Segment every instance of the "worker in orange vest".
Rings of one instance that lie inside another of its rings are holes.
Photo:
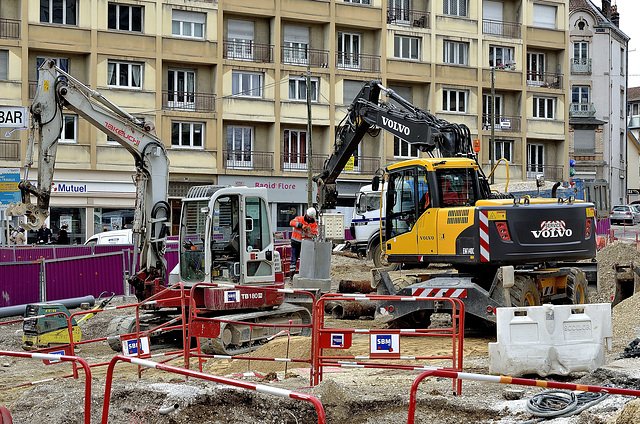
[[[291,254],[290,271],[289,277],[293,281],[293,277],[296,272],[297,261],[300,255],[302,239],[311,239],[313,236],[318,235],[318,226],[316,220],[316,209],[310,206],[307,210],[304,216],[298,216],[290,221],[290,225],[293,229],[291,240],[291,244],[292,250]]]

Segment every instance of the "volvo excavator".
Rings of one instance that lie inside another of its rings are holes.
[[[124,147],[134,158],[136,170],[136,197],[133,226],[134,252],[139,253],[139,267],[128,280],[139,302],[156,295],[153,309],[144,316],[151,323],[180,307],[179,294],[166,290],[167,268],[164,254],[170,219],[170,209],[167,199],[169,162],[164,143],[156,136],[153,124],[130,114],[55,65],[54,61],[45,61],[38,70],[38,87],[30,109],[31,123],[24,178],[19,183],[23,201],[9,205],[7,214],[25,216],[24,228],[38,229],[47,220],[58,141],[62,126],[63,108],[72,110]],[[199,186],[191,188],[183,202],[180,223],[180,246],[179,265],[170,273],[169,286],[181,282],[187,291],[199,283],[227,283],[227,288],[196,286],[191,305],[211,316],[238,322],[259,322],[263,324],[308,324],[312,321],[309,309],[303,305],[286,302],[284,293],[260,288],[284,288],[284,283],[276,282],[275,273],[281,259],[275,250],[265,188]],[[207,353],[236,354],[248,351],[251,344],[263,342],[280,329],[267,327],[222,323],[216,338],[201,338],[201,349]],[[109,344],[115,350],[121,350],[119,335],[136,332],[136,316],[117,317],[108,327]],[[37,187],[29,180],[36,144],[38,144]],[[291,331],[298,334],[304,331],[294,327]],[[38,203],[30,203],[33,195]]]
[[[589,284],[596,286],[597,266],[595,262],[596,244],[594,205],[569,198],[520,198],[490,191],[489,180],[481,168],[468,127],[447,122],[414,105],[377,81],[372,81],[365,84],[348,108],[348,112],[337,129],[334,150],[325,163],[322,172],[314,177],[318,185],[318,204],[321,209],[334,208],[337,198],[336,179],[367,133],[375,138],[383,130],[426,153],[422,157],[390,164],[377,172],[373,180],[373,191],[381,187],[380,245],[390,263],[418,264],[427,267],[431,264],[450,264],[451,271],[443,273],[405,274],[392,281],[385,270],[375,270],[372,285],[377,288],[378,294],[431,297],[457,297],[463,299],[467,314],[494,323],[496,307],[539,305],[543,302],[580,304],[588,302]],[[402,302],[381,301],[376,313],[381,321],[428,324],[430,315],[447,308],[450,302]],[[387,102],[380,95],[385,93]]]

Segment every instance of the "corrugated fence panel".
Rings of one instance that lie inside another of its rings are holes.
[[[129,244],[125,245],[97,245],[93,246],[94,250],[94,254],[98,255],[99,254],[107,253],[124,251],[125,253],[126,264],[125,264],[127,272],[131,273],[131,264],[133,253],[134,246]]]
[[[12,306],[35,302],[39,302],[39,289],[40,263],[6,263],[0,265],[0,307]]]
[[[167,249],[164,256],[166,260],[167,264],[167,276],[166,280],[168,284],[169,273],[175,268],[175,266],[178,264],[179,254],[178,250],[169,250]]]
[[[54,259],[54,251],[53,247],[34,247],[30,248],[18,248],[15,250],[16,262],[29,261],[34,261],[38,260],[42,258],[47,259]]]
[[[123,275],[124,275],[123,252],[116,252],[107,254],[79,258],[63,259],[45,262],[46,294],[47,300],[54,300],[91,295],[97,297],[104,291],[118,295],[124,294]]]
[[[0,248],[0,263],[9,262],[13,262],[15,261],[14,256],[14,249],[12,248]]]
[[[63,247],[55,247],[55,259],[74,257],[79,256],[88,256],[92,254],[91,246],[65,246]]]

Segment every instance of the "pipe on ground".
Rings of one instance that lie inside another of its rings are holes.
[[[89,303],[91,307],[95,304],[95,300],[94,296],[89,295],[89,296],[80,297],[64,299],[52,301],[44,302],[47,303],[52,303],[61,304],[68,308],[68,309],[80,307],[81,303]],[[17,305],[5,307],[0,308],[0,318],[19,315],[24,316],[27,304],[23,304],[21,305]],[[37,301],[32,303],[38,303]]]

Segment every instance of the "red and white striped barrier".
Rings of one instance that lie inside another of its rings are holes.
[[[121,355],[116,355],[111,361],[108,367],[106,381],[102,418],[101,424],[107,424],[110,396],[113,377],[113,371],[118,361],[128,362],[146,368],[153,368],[186,376],[212,381],[218,383],[255,391],[281,397],[285,397],[305,401],[312,403],[316,410],[318,418],[318,424],[325,424],[326,420],[324,408],[321,402],[316,397],[306,394],[259,384],[236,380],[167,365],[154,362],[143,359]]]

